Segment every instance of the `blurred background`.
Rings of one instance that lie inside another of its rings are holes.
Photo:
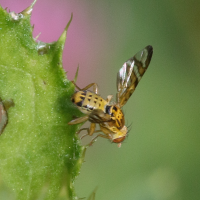
[[[133,95],[124,108],[127,125],[132,123],[132,128],[127,138],[120,149],[103,138],[99,138],[95,144],[87,150],[85,161],[82,167],[80,176],[75,180],[76,191],[79,197],[88,197],[97,185],[96,200],[119,200],[123,199],[130,200],[200,200],[200,194],[200,58],[200,1],[195,0],[187,1],[178,0],[174,1],[170,0],[146,0],[142,1],[134,0],[97,1],[75,0],[71,1],[63,0],[38,0],[33,11],[31,21],[34,26],[34,38],[40,33],[39,40],[45,42],[52,42],[57,40],[63,31],[73,11],[74,17],[68,31],[63,57],[63,64],[69,80],[73,80],[78,63],[80,67],[77,84],[82,87],[94,82],[98,83],[101,96],[105,97],[110,94],[116,95],[116,74],[124,62],[147,45],[152,45],[154,49],[153,57],[149,67]],[[2,8],[8,7],[11,11],[20,12],[31,4],[32,0],[0,0]],[[83,143],[87,142],[84,138]]]

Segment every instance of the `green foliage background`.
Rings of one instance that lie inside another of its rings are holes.
[[[91,4],[89,13],[93,22],[104,23],[98,33],[94,32],[98,26],[93,27],[90,33],[92,35],[96,34],[100,37],[106,33],[106,40],[97,48],[94,44],[91,48],[97,50],[96,60],[102,55],[96,64],[94,72],[95,80],[100,86],[100,92],[105,96],[109,94],[115,94],[116,88],[115,84],[117,71],[124,61],[146,45],[151,44],[154,48],[154,54],[150,65],[132,97],[124,107],[127,123],[132,123],[132,128],[127,139],[120,149],[106,141],[99,139],[94,146],[86,155],[86,162],[76,183],[80,193],[88,194],[91,187],[95,184],[99,186],[97,193],[97,200],[107,199],[112,200],[186,200],[191,199],[196,200],[200,198],[200,127],[200,58],[199,54],[200,38],[200,15],[200,3],[196,1],[147,1],[103,1]],[[94,81],[94,77],[90,77],[90,82]],[[87,182],[87,186],[83,187],[84,182]],[[92,16],[99,16],[93,20]]]
[[[84,86],[92,82],[97,82],[100,87],[100,93],[104,97],[109,94],[115,94],[116,90],[115,84],[117,71],[126,60],[139,50],[149,44],[154,47],[154,54],[150,66],[136,90],[124,109],[128,123],[133,123],[129,136],[120,149],[104,139],[99,139],[86,153],[86,161],[82,167],[80,175],[76,181],[76,191],[80,197],[88,196],[97,185],[96,200],[119,200],[124,199],[129,200],[189,200],[199,200],[200,194],[200,174],[199,170],[200,166],[200,128],[199,115],[200,105],[199,101],[200,97],[200,79],[199,34],[200,30],[199,19],[200,4],[197,0],[187,1],[168,1],[150,0],[138,1],[134,0],[114,1],[64,1],[56,1],[52,0],[47,2],[45,6],[53,6],[52,15],[55,8],[65,13],[62,7],[73,12],[75,17],[68,35],[68,40],[73,42],[66,46],[67,50],[63,57],[65,63],[72,62],[71,66],[66,64],[66,70],[69,71],[69,76],[73,77],[78,63],[80,64],[80,71],[77,85]],[[7,187],[1,182],[1,195],[9,194]],[[76,58],[68,54],[73,51]],[[38,0],[38,7],[43,4]]]
[[[56,42],[47,44],[35,42],[32,35],[32,27],[30,23],[30,13],[33,7],[30,7],[18,15],[13,12],[7,13],[4,9],[0,7],[0,47],[1,60],[0,67],[0,95],[3,100],[12,99],[15,105],[8,110],[8,123],[0,138],[0,171],[3,183],[9,187],[9,195],[13,198],[21,200],[36,199],[61,199],[63,196],[68,199],[75,199],[74,184],[74,179],[78,174],[83,159],[82,155],[84,147],[80,146],[75,134],[77,127],[66,124],[72,119],[72,113],[77,113],[71,103],[70,98],[74,91],[74,86],[66,79],[66,75],[62,67],[62,52],[66,37],[67,30],[71,21],[71,19],[60,38]],[[3,199],[9,199],[8,194],[3,195],[5,189],[1,187]],[[64,195],[60,194],[62,187],[65,191]]]

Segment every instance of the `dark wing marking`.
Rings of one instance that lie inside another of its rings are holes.
[[[111,117],[112,116],[108,114],[103,112],[103,111],[99,109],[95,109],[89,114],[89,118],[88,120],[93,123],[100,123],[107,122],[112,120]]]
[[[134,91],[138,83],[141,79],[143,75],[148,67],[149,63],[150,63],[153,52],[153,50],[152,46],[149,45],[135,55],[123,64],[122,68],[119,71],[117,75],[117,102],[121,108],[125,104],[130,97]]]

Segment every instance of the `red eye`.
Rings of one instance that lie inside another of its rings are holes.
[[[115,143],[121,143],[123,140],[124,142],[124,140],[126,136],[122,136],[124,137],[117,138],[112,141]]]

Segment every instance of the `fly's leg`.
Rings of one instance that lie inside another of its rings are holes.
[[[90,136],[93,135],[93,134],[95,131],[96,124],[95,123],[91,123],[90,128],[88,133]]]
[[[77,86],[74,81],[71,81],[75,86],[78,90],[83,91],[81,90],[86,90],[93,86],[93,92],[96,94],[100,93],[98,91],[98,85],[96,83],[92,83],[83,88],[82,89]]]
[[[96,125],[95,123],[91,123],[91,124],[90,128],[84,128],[80,129],[77,133],[78,135],[81,131],[86,130],[87,132],[87,133],[81,136],[80,139],[83,139],[84,137],[89,135],[90,136],[91,136],[95,133],[102,132],[102,130],[95,130]],[[98,135],[94,137],[88,145],[85,146],[92,146],[92,145],[98,137],[102,137],[108,139],[110,139],[109,135],[98,134]]]
[[[89,128],[83,128],[81,129],[80,129],[75,133],[78,134],[82,131],[85,130],[88,132],[89,132]],[[84,136],[89,135],[87,134],[89,133],[85,134],[79,138],[82,139]]]
[[[81,136],[80,139],[83,139],[84,137],[89,135],[89,128],[87,128],[83,130],[86,130],[87,129],[88,133]],[[101,130],[97,130],[92,133],[103,132]]]
[[[77,118],[73,120],[72,120],[69,122],[67,123],[70,125],[81,123],[86,121],[87,119],[88,121],[89,116],[85,115],[87,116],[79,117],[81,118]]]
[[[105,139],[110,139],[110,137],[106,135],[101,134],[97,134],[99,135],[95,136],[87,146],[92,146],[95,141],[98,137],[107,138]],[[102,132],[100,129],[98,132]]]
[[[77,133],[78,135],[82,130],[86,130],[87,132],[87,133],[83,135],[80,139],[81,139],[86,136],[88,135],[92,136],[90,135],[94,135],[92,134],[96,132],[95,130],[96,124],[95,123],[91,123],[90,128],[84,128],[80,129]]]

